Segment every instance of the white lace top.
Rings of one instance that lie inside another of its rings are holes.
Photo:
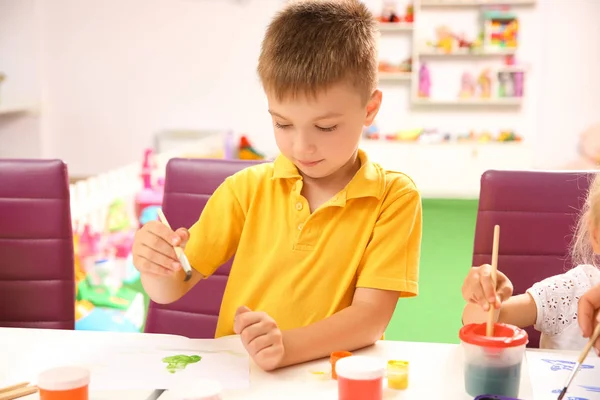
[[[537,307],[537,320],[534,327],[541,332],[540,348],[547,349],[574,350],[581,351],[585,346],[588,340],[583,338],[577,319],[578,301],[590,288],[600,283],[600,270],[592,265],[580,265],[564,274],[550,277],[533,285],[527,292],[533,297]]]

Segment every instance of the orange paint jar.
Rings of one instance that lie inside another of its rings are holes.
[[[385,373],[385,364],[374,358],[363,356],[352,356],[341,359],[337,364],[338,384],[338,400],[383,400],[383,380]]]
[[[352,356],[352,353],[348,351],[337,351],[332,353],[331,353],[330,357],[331,369],[332,367],[331,373],[332,379],[337,379],[336,366],[336,364],[339,359],[347,357]]]
[[[40,400],[89,400],[88,390],[90,379],[90,373],[87,369],[79,367],[57,367],[42,372],[38,377],[38,381],[37,385],[39,389]]]

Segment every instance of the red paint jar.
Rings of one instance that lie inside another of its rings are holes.
[[[77,367],[57,367],[42,372],[38,377],[37,387],[39,388],[40,400],[89,400],[88,389],[90,379],[90,373],[88,369]]]
[[[385,363],[375,358],[363,356],[350,356],[338,360],[336,364],[336,370],[338,378],[338,400],[382,400],[383,394],[383,378],[385,374]]]

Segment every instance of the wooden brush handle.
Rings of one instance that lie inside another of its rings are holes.
[[[11,391],[4,392],[0,394],[0,400],[11,400],[20,398],[29,395],[36,393],[39,389],[35,386],[28,386],[24,387],[20,387]]]
[[[586,346],[583,351],[580,355],[578,361],[580,364],[583,363],[594,344],[600,337],[600,323],[598,323]]]
[[[493,242],[491,272],[491,276],[494,287],[494,291],[496,290],[498,257],[499,245],[500,226],[495,224],[494,230]],[[486,328],[486,334],[488,337],[494,335],[495,314],[495,310],[494,306],[490,303],[490,308],[488,312],[488,318]]]
[[[29,385],[29,382],[24,382],[20,383],[2,388],[0,388],[0,394],[4,394],[4,393],[13,391],[13,390],[25,387]]]

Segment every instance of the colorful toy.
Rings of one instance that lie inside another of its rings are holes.
[[[152,174],[156,166],[153,159],[153,152],[150,148],[145,151],[141,176],[143,183],[143,187],[141,191],[136,194],[135,201],[135,206],[136,218],[140,227],[149,221],[158,219],[158,215],[154,211],[162,205],[163,195],[163,185],[160,184],[165,181],[158,180],[156,187],[152,183]]]
[[[454,37],[450,29],[446,26],[439,26],[436,30],[436,36],[437,40],[436,45],[437,48],[442,50],[443,52],[447,54],[452,52],[454,47],[455,41]]]
[[[485,49],[516,49],[518,46],[518,35],[519,23],[517,17],[512,13],[500,10],[485,10],[482,14],[483,27],[482,27]]]
[[[498,96],[504,98],[522,97],[523,93],[523,71],[499,71],[498,74]]]
[[[412,58],[408,58],[400,63],[399,65],[395,65],[389,62],[383,60],[379,62],[378,69],[379,72],[389,73],[406,72],[412,72]]]
[[[420,68],[419,73],[419,79],[418,96],[422,98],[429,98],[430,94],[431,82],[429,69],[425,63],[423,63]]]
[[[461,89],[459,93],[459,98],[470,98],[474,96],[476,87],[475,81],[473,75],[465,71],[462,76],[461,83]]]
[[[414,21],[414,5],[411,3],[409,3],[406,8],[406,15],[404,19],[406,23],[413,23]]]
[[[378,127],[376,123],[374,123],[369,126],[367,126],[363,127],[363,137],[367,139],[374,140],[379,140],[380,136],[379,128]]]
[[[384,1],[382,13],[380,18],[380,22],[387,23],[396,23],[402,21],[398,14],[396,10],[396,2],[393,0],[388,0]]]
[[[239,158],[245,160],[261,160],[265,158],[264,155],[255,150],[246,136],[242,135],[240,138],[239,153]]]
[[[490,76],[491,72],[489,68],[487,68],[483,70],[479,76],[478,81],[479,86],[480,90],[480,97],[483,98],[490,98],[491,96],[491,78]]]

